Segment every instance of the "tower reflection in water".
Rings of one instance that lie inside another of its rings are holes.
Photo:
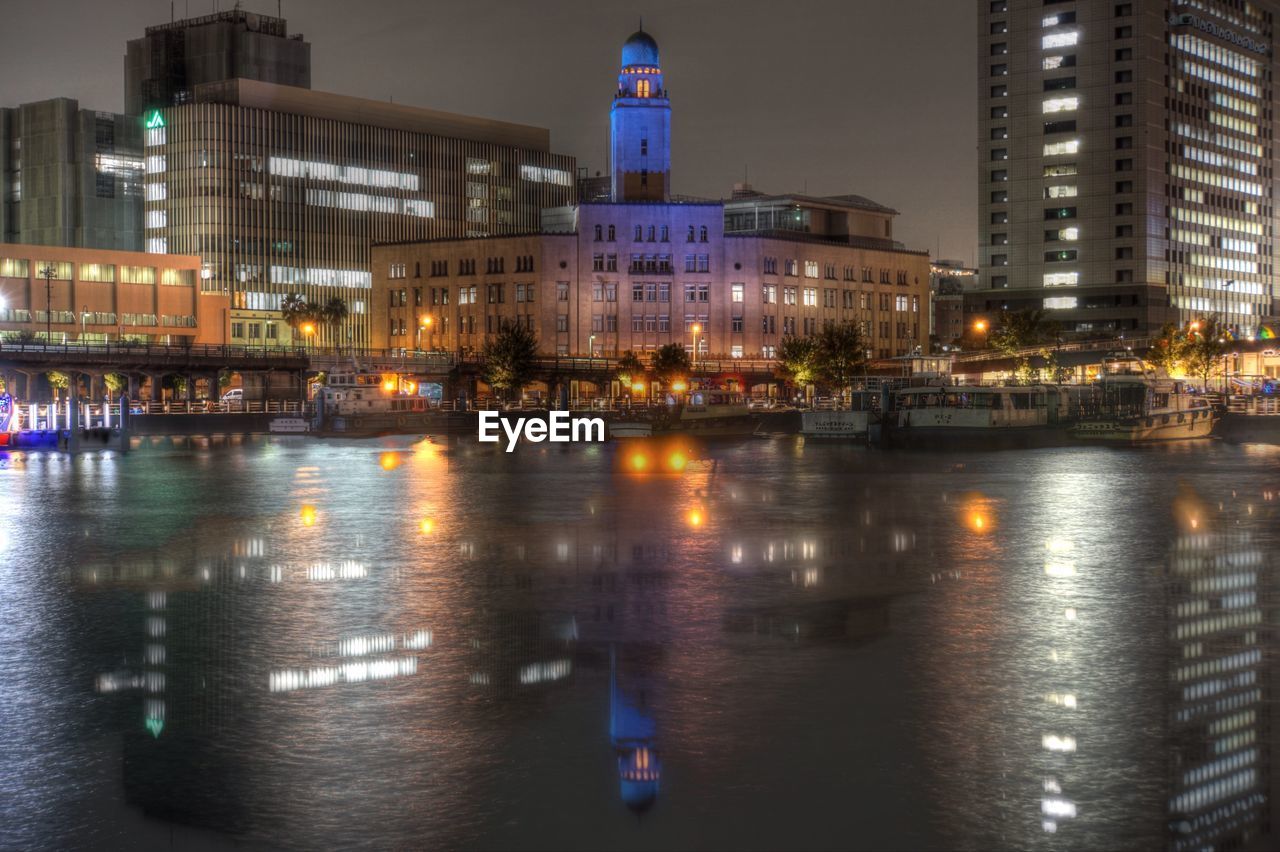
[[[891,695],[901,719],[853,731],[857,740],[889,739],[876,770],[939,813],[970,815],[945,824],[936,845],[1147,845],[1157,837],[1176,850],[1253,844],[1269,830],[1271,771],[1267,636],[1272,563],[1244,500],[1207,504],[1188,492],[1178,499],[1173,540],[1166,518],[1149,522],[1148,560],[1105,562],[1111,551],[1076,527],[1050,530],[1009,491],[933,479],[934,487],[874,488],[834,477],[816,484],[703,471],[696,468],[679,476],[570,478],[550,501],[540,478],[492,471],[479,505],[461,491],[419,493],[414,479],[396,510],[345,516],[310,474],[304,518],[295,506],[271,522],[213,521],[138,558],[117,558],[81,573],[82,587],[123,599],[133,638],[102,666],[98,689],[125,695],[124,786],[128,802],[166,820],[306,846],[327,843],[518,845],[555,802],[586,823],[632,829],[627,809],[645,813],[648,831],[704,809],[705,780],[733,778],[753,738],[803,725],[814,708],[793,704],[787,691],[811,675],[863,702],[894,686],[838,680],[858,660],[908,672],[933,705]],[[909,758],[955,766],[941,793],[890,777]],[[814,753],[804,760],[829,768],[802,778],[838,787],[852,777],[846,755]],[[829,817],[852,846],[863,836],[834,811]],[[415,461],[378,466],[385,477],[402,476]],[[963,627],[949,637],[930,613]],[[928,737],[908,728],[917,718],[930,722]]]

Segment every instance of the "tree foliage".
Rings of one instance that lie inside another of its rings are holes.
[[[643,376],[645,369],[643,362],[632,350],[626,350],[618,359],[616,371],[616,378],[621,384],[629,386],[638,381],[643,381]]]
[[[692,366],[689,354],[681,344],[671,343],[661,347],[651,355],[651,368],[658,380],[663,384],[668,386],[676,379],[688,375]]]
[[[857,374],[864,373],[867,360],[865,343],[857,325],[851,321],[823,327],[814,338],[814,370],[817,380],[843,396]]]
[[[777,348],[777,358],[776,371],[780,378],[797,386],[804,386],[814,382],[815,376],[816,340],[812,337],[785,336],[780,342]]]
[[[1001,311],[998,327],[990,335],[990,344],[994,349],[1015,360],[1014,374],[1016,383],[1027,384],[1035,380],[1035,373],[1025,352],[1029,348],[1039,346],[1041,356],[1045,358],[1050,373],[1057,373],[1056,357],[1046,344],[1056,341],[1060,338],[1061,330],[1058,323],[1047,320],[1047,313],[1041,309],[1025,309],[1017,312]]]
[[[485,343],[482,352],[484,363],[484,380],[502,397],[508,399],[518,397],[523,388],[532,381],[537,355],[537,339],[532,331],[512,323],[503,326],[499,332]]]
[[[1146,362],[1168,372],[1179,371],[1199,379],[1207,386],[1213,373],[1223,368],[1223,358],[1229,351],[1226,330],[1216,316],[1193,321],[1185,327],[1177,327],[1170,323],[1165,325],[1145,357]]]

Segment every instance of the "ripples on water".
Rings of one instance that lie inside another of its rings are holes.
[[[1274,566],[1280,450],[1205,444],[1136,451],[1095,448],[969,455],[871,453],[853,448],[763,441],[691,451],[685,465],[665,451],[641,464],[616,448],[521,448],[512,454],[423,443],[277,441],[227,446],[145,446],[127,456],[9,456],[0,474],[0,848],[135,846],[677,848],[1186,848],[1237,843],[1265,848],[1272,807]],[[684,467],[677,474],[628,474],[635,467]]]

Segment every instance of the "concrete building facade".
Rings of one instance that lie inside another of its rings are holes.
[[[0,334],[9,339],[61,343],[150,343],[171,345],[228,343],[227,330],[229,303],[225,294],[202,292],[199,283],[201,264],[199,257],[0,243]]]
[[[987,290],[970,298],[971,315],[1028,307],[1043,309],[1071,336],[1140,335],[1158,330],[1163,323],[1216,315],[1243,338],[1257,334],[1274,313],[1276,243],[1273,196],[1276,161],[1274,3],[1213,0],[1150,3],[1115,0],[978,0],[980,272]]]
[[[118,114],[81,109],[74,99],[60,98],[0,109],[0,242],[131,251],[142,249],[141,223],[143,162],[141,152],[141,130],[135,121]]]

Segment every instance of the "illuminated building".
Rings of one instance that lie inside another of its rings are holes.
[[[146,77],[129,64],[130,104],[157,104],[141,113],[145,173],[145,246],[149,252],[199,255],[203,259],[202,288],[231,295],[233,321],[248,327],[266,311],[278,311],[285,295],[299,294],[315,305],[342,298],[350,314],[341,327],[320,324],[314,344],[369,345],[370,296],[369,245],[374,242],[519,233],[537,229],[541,209],[571,202],[574,194],[574,159],[551,152],[549,130],[310,90],[292,48],[306,43],[288,38],[284,20],[259,18],[272,21],[270,32],[246,34],[247,21],[216,24],[252,42],[201,40],[200,44],[222,59],[218,74],[187,63],[168,76]],[[146,42],[153,56],[182,57],[166,40],[183,37],[188,47],[206,25],[200,20],[149,30]],[[279,66],[272,72],[251,58],[258,55]],[[255,74],[229,78],[247,64]],[[221,42],[228,55],[212,50]]]
[[[55,343],[74,341],[99,343],[124,340],[172,344],[227,344],[226,318],[228,301],[224,294],[201,292],[198,283],[200,259],[196,257],[107,250],[0,244],[0,332],[30,332],[42,340],[49,330]],[[48,281],[40,274],[47,266],[52,273]]]
[[[1155,333],[1166,322],[1216,314],[1241,334],[1253,336],[1274,312],[1276,243],[1272,197],[1276,161],[1273,82],[1277,72],[1273,25],[1276,3],[1222,0],[1164,3],[1118,2],[1114,0],[992,0],[979,4],[979,221],[981,278],[987,289],[965,297],[970,319],[1008,309],[1043,309],[1070,335]]]
[[[765,195],[742,183],[728,200],[683,200],[669,192],[671,111],[656,41],[650,34],[637,31],[622,47],[619,87],[611,108],[612,198],[545,209],[539,224],[521,222],[518,236],[394,240],[372,247],[372,345],[379,348],[476,351],[506,324],[516,323],[533,331],[544,354],[618,354],[627,350],[643,353],[674,343],[711,358],[773,358],[783,337],[812,335],[828,323],[858,322],[872,357],[907,355],[928,345],[928,257],[893,240],[893,221],[898,212],[861,196]],[[586,178],[582,196],[598,197],[599,179]]]
[[[0,109],[0,242],[135,251],[141,250],[142,169],[141,130],[133,120],[118,114],[81,109],[74,99],[60,98]]]

